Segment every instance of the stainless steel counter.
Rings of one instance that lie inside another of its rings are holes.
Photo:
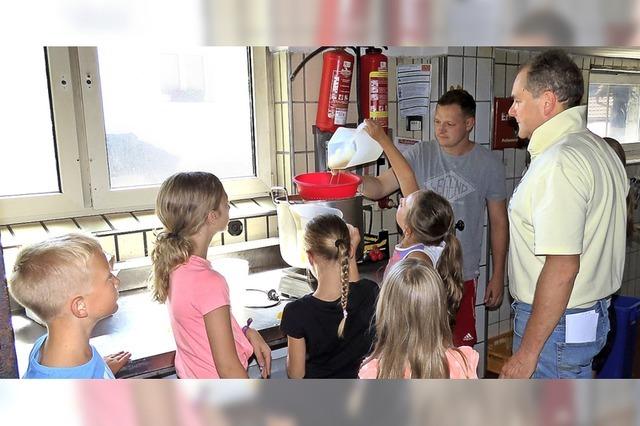
[[[91,343],[103,355],[125,350],[132,353],[131,361],[118,374],[118,378],[164,376],[174,373],[175,344],[166,307],[153,301],[148,291],[140,289],[121,293],[118,303],[119,309],[114,315],[99,322],[92,333]],[[244,324],[249,317],[254,319],[252,326],[260,332],[267,343],[273,348],[286,346],[286,338],[279,330],[281,312],[287,302],[283,301],[279,305],[268,308],[244,308],[245,300],[238,303],[234,301],[232,289],[232,311],[239,324]],[[20,377],[25,373],[28,363],[28,355],[35,340],[47,330],[21,313],[12,317]],[[281,268],[268,271],[250,274],[247,279],[245,288],[252,288],[266,290],[278,288],[282,272]],[[381,283],[381,275],[384,265],[380,263],[360,266],[361,276]],[[267,295],[263,295],[264,304],[268,304]],[[255,293],[250,298],[255,299]]]

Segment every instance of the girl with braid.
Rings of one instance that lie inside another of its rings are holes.
[[[314,218],[307,224],[304,241],[310,269],[319,282],[316,291],[290,303],[285,306],[281,323],[281,330],[288,338],[287,372],[290,378],[356,378],[360,365],[371,349],[374,333],[372,322],[379,288],[375,282],[359,278],[354,254],[360,240],[359,231],[334,215],[322,215]]]

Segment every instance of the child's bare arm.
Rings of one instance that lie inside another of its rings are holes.
[[[227,305],[218,308],[204,315],[204,323],[216,368],[221,378],[248,378],[247,372],[242,365],[237,355],[233,333],[231,326],[231,320],[230,307]]]
[[[388,169],[378,176],[373,176],[363,175],[362,178],[361,192],[367,199],[378,200],[398,190],[400,186],[399,185],[398,180],[393,169]]]
[[[356,282],[360,280],[360,276],[357,265],[356,260],[356,251],[361,240],[361,236],[358,228],[355,227],[350,224],[347,224],[349,231],[350,235],[351,245],[349,253],[349,282]]]
[[[289,378],[296,379],[304,378],[305,374],[306,342],[304,338],[294,338],[288,335],[287,373]]]
[[[387,135],[383,128],[372,120],[365,120],[366,125],[365,129],[369,134],[373,138],[382,146],[383,150],[387,157],[399,183],[400,189],[402,193],[405,197],[418,190],[419,188],[414,172],[410,165],[391,140]]]
[[[267,343],[264,340],[257,330],[248,327],[246,335],[254,350],[255,357],[260,369],[262,377],[266,379],[271,375],[271,363],[272,359],[271,350]]]

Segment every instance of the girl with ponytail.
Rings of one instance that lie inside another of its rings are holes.
[[[406,258],[418,258],[435,268],[439,273],[445,288],[447,308],[452,324],[458,311],[463,292],[462,252],[460,244],[454,233],[454,220],[453,211],[449,203],[445,198],[430,190],[419,190],[401,200],[396,217],[398,224],[403,232],[403,238],[397,246],[387,266],[385,276],[393,265]]]
[[[281,331],[288,336],[287,372],[290,378],[356,378],[361,362],[370,351],[373,339],[372,321],[379,286],[371,280],[360,279],[355,261],[355,250],[360,240],[358,230],[334,215],[322,215],[314,218],[307,225],[304,238],[305,246],[311,272],[317,279],[318,283],[316,291],[286,305],[282,314]]]
[[[269,348],[257,331],[247,327],[241,328],[230,311],[229,289],[224,277],[213,269],[207,258],[207,252],[214,235],[226,228],[229,218],[229,208],[228,197],[220,180],[214,174],[203,172],[186,172],[172,175],[161,186],[156,203],[156,213],[164,228],[158,235],[151,257],[153,265],[153,274],[150,286],[153,297],[156,301],[167,304],[176,345],[175,368],[179,378],[247,378],[248,359],[254,354],[265,378],[270,374],[271,353]]]
[[[385,271],[385,277],[395,264],[406,258],[417,258],[434,267],[439,273],[445,288],[447,308],[451,324],[453,325],[462,299],[464,286],[461,245],[455,234],[455,222],[453,210],[450,204],[444,197],[430,190],[420,190],[413,171],[407,161],[389,138],[381,127],[371,120],[367,120],[366,130],[383,148],[398,179],[403,197],[400,201],[396,216],[397,222],[403,233],[403,238],[396,246]]]

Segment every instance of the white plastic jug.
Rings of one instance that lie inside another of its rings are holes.
[[[341,210],[316,203],[293,204],[288,201],[288,197],[285,197],[285,201],[276,201],[279,237],[280,243],[280,250],[282,257],[289,265],[300,268],[308,268],[308,261],[304,247],[304,234],[307,223],[313,218],[319,215],[326,214],[334,214],[342,218],[343,214]]]
[[[368,134],[365,129],[365,124],[363,121],[356,129],[352,129],[343,127],[338,128],[328,143],[328,156],[327,165],[329,169],[334,170],[344,169],[375,161],[379,158],[383,151],[379,143]]]

